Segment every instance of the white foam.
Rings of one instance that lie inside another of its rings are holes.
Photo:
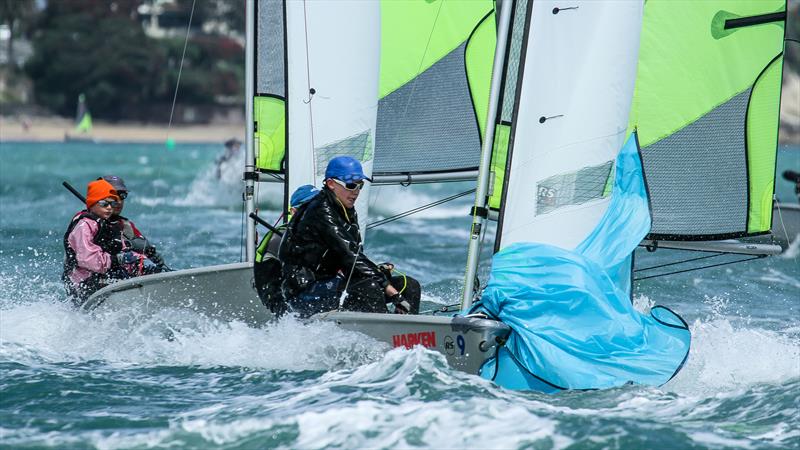
[[[497,389],[486,381],[448,369],[442,356],[418,347],[412,350],[396,349],[388,353],[381,360],[349,370],[327,372],[312,382],[294,384],[258,397],[237,398],[231,403],[202,408],[183,414],[179,420],[181,430],[199,434],[207,441],[219,445],[230,444],[261,431],[290,428],[297,430],[298,436],[294,442],[283,444],[291,448],[402,448],[411,447],[444,448],[517,448],[537,442],[551,448],[563,448],[573,443],[571,439],[557,433],[558,421],[547,417],[528,404],[516,404],[495,398],[470,395],[450,396],[446,392],[467,385],[479,385],[492,390]],[[424,384],[442,393],[444,397],[437,400],[418,398],[419,393],[413,391],[417,378],[424,371]],[[247,418],[225,420],[225,410],[251,411],[255,414],[236,414]],[[282,414],[258,417],[258,411],[274,410],[279,403]],[[353,402],[343,402],[341,397],[352,391]]]
[[[715,319],[708,321],[696,320],[690,327],[692,334],[692,348],[686,365],[676,377],[663,388],[685,394],[711,394],[744,388],[763,383],[778,383],[800,377],[800,340],[783,333],[744,326],[740,328],[735,327],[726,319]]]
[[[293,370],[323,370],[357,365],[379,358],[389,346],[357,333],[346,331],[330,323],[302,323],[290,317],[263,329],[251,328],[240,322],[219,322],[188,311],[164,310],[156,316],[144,318],[132,316],[129,311],[94,317],[61,303],[39,302],[3,308],[0,318],[0,355],[6,360],[18,361],[28,365],[37,365],[43,362],[76,362],[98,360],[114,365],[152,366],[156,365],[225,366]]]
[[[787,248],[779,256],[780,258],[789,259],[796,259],[800,254],[800,234],[798,234],[791,242]]]

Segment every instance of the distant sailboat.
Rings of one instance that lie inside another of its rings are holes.
[[[94,142],[94,138],[91,136],[92,128],[92,118],[85,99],[85,94],[81,93],[78,98],[78,102],[77,107],[75,123],[75,135],[70,135],[69,132],[65,132],[64,140],[67,142]]]

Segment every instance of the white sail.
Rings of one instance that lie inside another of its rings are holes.
[[[286,2],[287,55],[289,155],[288,160],[288,192],[293,192],[299,185],[310,184],[321,186],[327,161],[335,156],[348,155],[361,161],[367,174],[371,173],[374,143],[380,58],[380,2],[349,0],[332,2],[319,1],[307,2],[292,1]],[[368,187],[360,195],[365,198],[357,204],[361,221],[366,220]]]
[[[572,249],[589,234],[605,211],[609,202],[608,191],[615,156],[623,145],[634,88],[643,5],[640,1],[582,2],[566,7],[563,2],[537,1],[531,3],[532,10],[523,49],[525,56],[517,94],[518,106],[512,126],[512,146],[509,151],[510,167],[506,175],[507,184],[499,217],[498,250],[516,242],[535,241]]]

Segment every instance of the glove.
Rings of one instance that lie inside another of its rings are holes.
[[[115,255],[115,259],[118,265],[123,266],[128,264],[139,263],[139,257],[134,253],[130,251],[124,251],[126,252],[121,252]]]
[[[379,270],[388,278],[386,279],[391,279],[392,275],[392,271],[394,268],[394,264],[393,264],[389,262],[385,262],[378,265]]]
[[[403,296],[399,293],[398,293],[388,298],[395,307],[395,314],[407,314],[411,311],[411,306],[409,302],[403,298]]]

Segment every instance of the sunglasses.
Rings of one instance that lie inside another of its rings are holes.
[[[122,200],[124,200],[127,198],[128,194],[128,192],[126,191],[117,191],[117,193],[118,197]]]
[[[120,207],[121,203],[117,201],[113,201],[101,200],[96,203],[96,204],[104,208],[109,206],[113,208]]]
[[[346,190],[351,191],[361,190],[364,186],[364,182],[360,181],[356,183],[347,183],[341,180],[334,178],[332,178],[333,181],[346,189]]]

